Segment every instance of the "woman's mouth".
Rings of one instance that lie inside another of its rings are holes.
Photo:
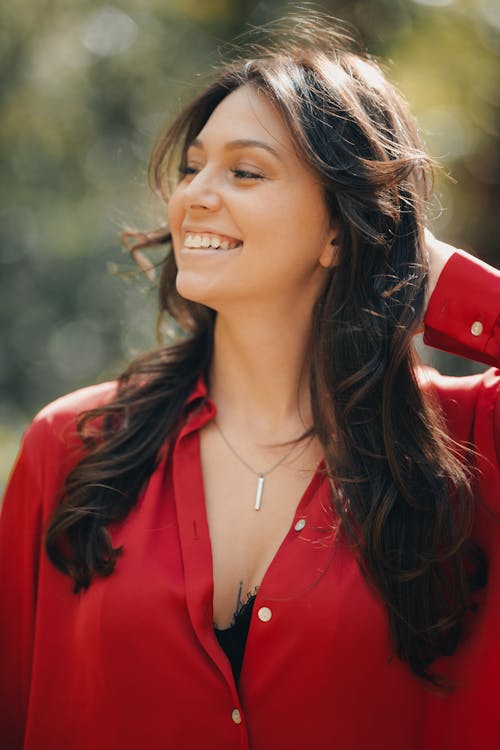
[[[184,247],[192,249],[204,249],[227,250],[234,249],[242,245],[242,241],[213,233],[200,233],[188,232],[185,234]]]

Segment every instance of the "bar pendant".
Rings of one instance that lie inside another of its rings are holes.
[[[256,511],[260,510],[263,491],[264,481],[264,476],[260,475],[258,479],[258,483],[257,488],[255,502],[255,509]]]

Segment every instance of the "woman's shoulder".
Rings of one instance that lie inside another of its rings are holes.
[[[30,507],[35,514],[40,507],[44,508],[44,514],[48,514],[56,501],[64,478],[84,453],[84,446],[78,432],[78,422],[80,415],[87,411],[104,405],[113,399],[117,386],[117,382],[107,382],[77,390],[61,397],[42,408],[25,431],[17,457],[7,484],[4,501],[4,509]]]
[[[117,385],[116,381],[111,381],[85,387],[60,397],[43,407],[34,418],[25,432],[22,443],[21,450],[25,457],[39,465],[43,461],[46,465],[50,464],[50,460],[65,454],[69,457],[74,456],[82,447],[82,443],[78,433],[78,420],[83,413],[100,407],[111,401],[116,393]]]
[[[418,368],[417,375],[420,386],[425,391],[434,395],[437,399],[443,411],[452,436],[459,441],[470,441],[473,431],[477,433],[478,429],[487,429],[491,434],[492,438],[498,437],[498,428],[500,424],[500,369],[490,368],[480,373],[464,376],[456,376],[444,375],[431,367],[423,366]]]
[[[117,386],[117,381],[109,381],[84,387],[64,395],[49,403],[40,410],[33,420],[33,425],[42,422],[49,423],[55,425],[64,423],[73,420],[86,411],[100,407],[111,401],[116,394]]]
[[[500,382],[500,370],[490,368],[478,373],[467,375],[449,375],[443,374],[433,367],[421,364],[416,371],[418,383],[423,390],[437,394],[443,401],[455,398],[464,399],[473,404],[481,390],[486,387],[493,387]]]
[[[435,392],[443,401],[448,400],[459,399],[466,403],[474,404],[479,394],[485,390],[494,395],[500,386],[500,369],[492,367],[486,368],[481,372],[468,375],[449,375],[443,374],[434,368],[426,365],[422,365],[417,368],[417,379],[421,388],[425,391]]]

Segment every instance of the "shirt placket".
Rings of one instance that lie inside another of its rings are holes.
[[[276,553],[265,574],[256,596],[243,662],[240,679],[240,695],[245,696],[245,681],[255,673],[255,663],[248,664],[247,654],[252,654],[253,662],[259,661],[255,655],[266,641],[265,652],[272,652],[272,642],[287,637],[288,624],[283,622],[282,612],[283,602],[292,599],[300,602],[302,597],[321,577],[331,562],[334,543],[338,533],[338,523],[331,504],[331,491],[329,482],[323,471],[323,462],[314,475],[298,505],[289,530]]]
[[[232,722],[237,733],[234,745],[244,750],[249,747],[244,712],[229,663],[216,640],[213,622],[213,566],[209,532],[205,505],[198,432],[215,414],[215,406],[207,399],[180,431],[173,453],[173,485],[184,570],[186,603],[192,625],[201,647],[211,659],[223,678],[227,693],[227,721]]]

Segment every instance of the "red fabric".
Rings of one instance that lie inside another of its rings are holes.
[[[475,534],[490,559],[490,582],[479,598],[479,608],[466,625],[470,633],[456,654],[434,665],[458,684],[454,694],[442,697],[425,688],[403,663],[391,657],[384,609],[377,595],[367,586],[327,507],[329,488],[318,472],[298,505],[295,519],[257,593],[238,692],[229,664],[214,635],[212,619],[212,566],[200,466],[198,430],[216,412],[200,382],[190,400],[200,399],[200,407],[184,427],[170,455],[161,462],[129,518],[112,528],[114,543],[125,547],[112,577],[95,580],[87,592],[73,596],[70,581],[49,563],[43,550],[43,530],[69,466],[76,460],[75,415],[112,397],[113,383],[80,390],[43,409],[27,432],[5,498],[0,527],[0,747],[5,750],[198,750],[333,750],[492,750],[500,748],[500,595],[500,526],[490,512],[499,513],[499,472],[496,449],[500,431],[500,409],[494,410],[500,383],[499,372],[463,378],[444,377],[426,369],[424,377],[442,400],[452,434],[461,442],[472,438],[482,456],[477,487],[478,507]],[[500,350],[497,316],[500,289],[499,274],[457,254],[450,260],[433,295],[425,323],[427,341],[492,362]],[[484,322],[485,338],[469,336],[470,316]],[[258,615],[261,606],[271,609],[272,619],[262,622]],[[307,520],[302,531],[293,529],[298,518]],[[241,712],[241,724],[232,719],[235,707]]]
[[[500,272],[478,259],[474,259],[462,251],[457,251],[448,261],[437,286],[430,300],[425,320],[424,341],[432,346],[497,367],[500,361]],[[473,325],[480,323],[483,332],[478,335],[473,332]]]

